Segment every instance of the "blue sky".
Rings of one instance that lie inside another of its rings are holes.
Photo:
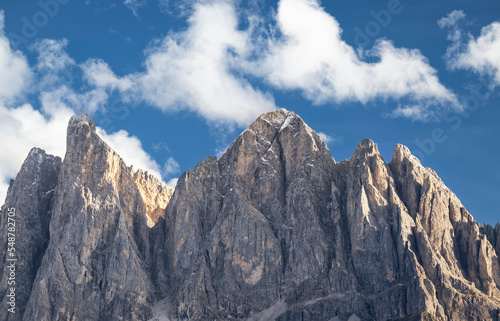
[[[8,179],[14,177],[30,148],[37,145],[58,156],[64,156],[65,126],[73,113],[88,113],[92,115],[104,139],[123,156],[127,163],[150,170],[168,182],[209,155],[220,155],[241,131],[261,113],[282,107],[295,111],[315,130],[321,133],[337,161],[350,158],[357,144],[365,137],[375,140],[383,157],[389,163],[396,143],[403,143],[428,167],[434,169],[480,223],[499,221],[497,202],[500,191],[499,151],[500,83],[500,2],[491,0],[467,1],[326,1],[321,3],[314,0],[248,1],[224,0],[203,1],[135,0],[81,1],[74,0],[2,1],[0,8],[0,147],[4,152],[0,157],[0,197],[4,197]]]

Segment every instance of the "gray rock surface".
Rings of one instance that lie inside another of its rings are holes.
[[[0,320],[21,320],[31,293],[31,288],[49,241],[49,225],[52,214],[52,204],[57,185],[58,175],[61,165],[61,158],[46,154],[42,149],[33,148],[29,153],[14,181],[10,184],[4,206],[1,211],[0,224],[2,231],[0,235],[0,259],[2,263],[0,267],[0,295],[1,301]],[[12,261],[7,261],[11,252],[6,251],[8,243],[8,232],[12,232],[15,242],[14,247],[15,269],[11,281],[16,282],[9,285],[10,270],[8,266]],[[15,288],[15,296],[16,302],[15,313],[8,312],[7,305],[9,291],[11,287]],[[9,209],[13,209],[12,213],[15,213],[11,221],[15,225],[9,225],[9,219],[8,215]],[[14,231],[8,231],[8,227],[15,227]]]
[[[134,320],[147,319],[151,314],[151,307],[154,301],[154,287],[150,278],[146,263],[149,259],[149,229],[147,225],[146,206],[133,174],[118,155],[96,135],[94,122],[87,116],[76,116],[71,119],[68,129],[67,150],[58,180],[50,224],[50,240],[45,254],[37,274],[24,316],[24,320]]]
[[[481,228],[481,232],[485,234],[492,245],[495,249],[497,256],[499,256],[500,254],[500,223],[497,223],[493,228],[490,224],[486,224]]]
[[[67,153],[61,168],[55,163],[43,174],[52,177],[51,184],[33,184],[33,194],[40,195],[55,187],[54,197],[32,205],[29,199],[30,176],[22,178],[23,169],[36,172],[28,159],[10,191],[6,201],[33,206],[36,217],[44,217],[45,227],[50,222],[50,241],[47,234],[40,248],[30,247],[29,252],[43,258],[42,263],[25,263],[33,272],[26,282],[33,289],[24,291],[27,304],[23,320],[337,320],[499,320],[500,302],[499,225],[480,227],[432,169],[424,168],[405,146],[397,145],[391,163],[386,163],[371,140],[365,139],[358,145],[351,159],[337,163],[317,134],[292,112],[281,109],[261,116],[239,136],[220,159],[209,157],[181,176],[173,193],[162,182],[142,171],[133,172],[96,134],[92,120],[84,116],[75,116],[69,124]]]
[[[498,276],[498,258],[492,246],[457,198],[443,183],[432,170],[424,168],[405,146],[398,145],[389,164],[384,161],[373,142],[366,139],[359,144],[350,160],[336,163],[324,143],[298,116],[284,109],[262,116],[240,135],[220,159],[208,158],[181,177],[166,212],[166,232],[172,303],[168,315],[171,320],[199,320],[258,319],[265,315],[274,320],[347,320],[354,317],[366,320],[497,320],[499,307]]]

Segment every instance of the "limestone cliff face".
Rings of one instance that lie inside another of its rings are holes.
[[[143,199],[153,195],[158,200],[162,185],[158,184],[156,193],[150,191],[155,190],[145,182],[152,178],[143,173],[132,173],[119,156],[96,135],[94,122],[87,116],[78,116],[71,119],[68,129],[67,151],[60,170],[55,169],[57,186],[50,208],[51,215],[45,220],[45,226],[50,235],[44,233],[46,250],[37,253],[44,258],[38,266],[24,314],[24,320],[118,320],[145,319],[151,315],[150,307],[154,300],[154,288],[148,272],[149,252],[149,229],[147,225],[149,203]],[[31,210],[16,206],[16,211],[26,216]],[[16,195],[24,197],[24,202],[28,203],[33,201],[32,195]],[[164,204],[159,202],[153,209],[159,211]],[[18,178],[14,183],[14,187],[24,183]]]
[[[5,220],[5,208],[15,205],[23,216],[36,221],[18,234],[25,244],[26,285],[22,293],[24,310],[15,317],[0,313],[0,320],[152,320],[335,320],[499,320],[500,302],[499,227],[480,227],[455,196],[431,169],[424,168],[405,146],[397,145],[392,159],[388,164],[378,152],[376,144],[366,138],[359,144],[350,160],[337,163],[320,137],[295,114],[282,109],[261,116],[240,135],[221,158],[209,157],[181,176],[173,193],[161,181],[141,171],[134,172],[96,135],[92,119],[82,116],[74,117],[69,125],[67,153],[63,162],[36,150],[31,153],[10,189],[1,219]],[[36,247],[30,237],[37,230],[43,231]],[[42,174],[45,179],[35,179],[22,171]],[[0,288],[5,304],[5,270]],[[5,258],[6,241],[2,239],[1,255]],[[46,165],[34,167],[35,159]],[[28,203],[34,210],[21,210]]]
[[[488,224],[486,224],[482,227],[481,232],[485,234],[492,245],[495,249],[497,256],[500,255],[500,223],[496,223],[495,228]]]
[[[61,165],[61,159],[47,154],[42,149],[32,148],[16,178],[10,185],[5,202],[1,212],[0,223],[2,230],[0,237],[0,259],[2,263],[0,267],[0,295],[2,308],[0,310],[0,320],[22,320],[22,316],[31,293],[31,288],[49,241],[49,226],[52,214],[53,197],[56,191],[58,176]],[[9,286],[10,270],[8,266],[11,262],[15,262],[14,275],[10,281],[15,280],[15,293],[17,313],[8,312],[8,297],[12,283]],[[12,237],[14,251],[6,251],[9,240],[9,236]],[[17,261],[7,261],[8,257]],[[9,211],[14,214],[9,218]]]
[[[498,290],[498,257],[492,245],[457,198],[443,183],[432,170],[424,168],[405,146],[398,145],[389,164],[384,161],[373,142],[366,139],[359,144],[350,160],[337,164],[318,136],[297,115],[284,110],[263,115],[242,133],[220,159],[208,158],[181,177],[167,210],[165,226],[172,301],[168,315],[173,320],[241,319],[262,320],[321,320],[357,318],[364,320],[497,320],[500,296]]]
[[[164,219],[165,217],[165,210],[169,201],[173,194],[173,190],[166,186],[166,184],[147,172],[140,169],[136,172],[131,172],[141,196],[146,207],[146,215],[148,227],[153,227],[158,221],[160,217]]]

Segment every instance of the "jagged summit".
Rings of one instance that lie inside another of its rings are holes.
[[[0,320],[66,320],[70,319],[107,320],[147,320],[151,318],[173,320],[340,320],[440,320],[499,320],[500,304],[499,227],[480,227],[455,196],[431,169],[424,168],[405,146],[397,144],[390,164],[385,163],[374,141],[363,139],[349,160],[337,164],[320,138],[298,115],[283,109],[262,115],[239,136],[220,159],[209,157],[181,175],[173,196],[160,181],[140,170],[135,172],[95,134],[95,125],[89,116],[73,116],[68,127],[68,145],[64,162],[36,149],[32,150],[16,179],[11,185],[0,220],[5,227],[6,209],[15,207],[21,221],[29,223],[19,229],[18,237],[24,259],[20,261],[19,295],[20,313],[13,315],[0,310]],[[7,303],[6,270],[2,265],[0,287],[3,303]],[[2,258],[6,256],[7,232],[0,236]]]
[[[78,115],[73,115],[70,119],[68,123],[68,127],[72,127],[76,126],[87,125],[91,127],[91,128],[95,128],[95,125],[93,119],[87,114],[82,114]]]
[[[357,145],[356,149],[361,150],[365,150],[365,149],[378,151],[377,145],[370,139],[369,138],[365,138]]]
[[[90,116],[86,114],[81,115],[75,115],[71,117],[68,124],[67,135],[67,143],[72,142],[76,140],[84,140],[85,137],[89,137],[92,135],[96,135],[96,127],[94,122]]]
[[[280,128],[284,123],[288,116],[292,116],[296,115],[292,112],[294,111],[289,111],[284,108],[281,108],[271,112],[265,113],[259,116],[255,122],[257,122],[260,120],[268,122],[275,125],[275,128]],[[251,124],[250,127],[252,126]]]
[[[352,160],[359,159],[372,158],[370,157],[380,158],[383,163],[385,163],[382,156],[380,154],[378,150],[377,144],[376,144],[371,140],[367,138],[364,138],[356,147],[356,148],[353,154]]]

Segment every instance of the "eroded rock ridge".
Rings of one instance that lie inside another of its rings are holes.
[[[499,320],[500,302],[499,227],[480,226],[433,170],[423,167],[405,146],[397,145],[392,160],[387,164],[371,140],[365,139],[358,145],[351,159],[338,163],[317,134],[294,113],[281,109],[261,116],[237,138],[221,158],[209,157],[181,175],[174,193],[159,180],[141,171],[135,172],[96,135],[94,122],[87,116],[73,116],[68,128],[67,152],[63,161],[37,149],[31,151],[15,181],[11,183],[1,217],[3,229],[7,208],[14,207],[24,223],[18,230],[17,238],[22,245],[23,259],[19,264],[18,314],[0,313],[0,320],[147,320],[161,317],[172,320]],[[6,271],[3,267],[0,291],[3,306],[7,304]],[[1,258],[5,258],[7,241],[4,233],[0,236]]]

